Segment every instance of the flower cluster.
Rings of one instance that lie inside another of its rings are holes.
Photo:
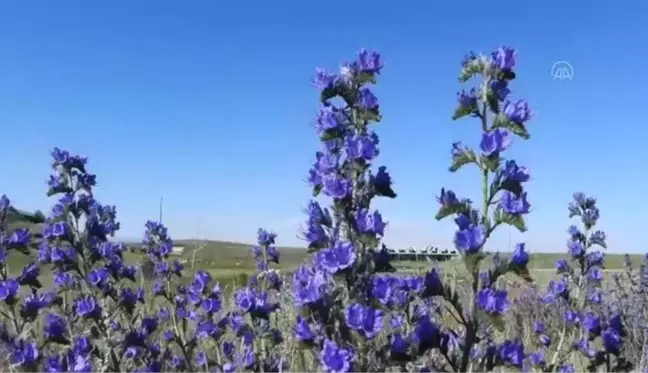
[[[548,335],[544,323],[540,321],[535,321],[534,330],[538,336],[539,348],[534,354],[533,364],[544,369],[554,369],[558,363],[573,355],[588,363],[581,365],[590,370],[596,370],[603,366],[609,371],[628,371],[632,367],[622,352],[623,341],[626,331],[622,310],[610,303],[604,303],[605,294],[602,287],[605,256],[600,249],[606,249],[606,236],[601,230],[594,230],[600,214],[594,198],[586,196],[582,193],[575,193],[572,201],[569,205],[569,217],[579,217],[582,224],[582,229],[575,225],[569,226],[567,248],[571,260],[560,259],[556,263],[556,268],[559,278],[549,282],[546,293],[542,297],[548,308],[565,322],[555,339]],[[558,369],[565,370],[573,369],[573,365],[563,364]]]

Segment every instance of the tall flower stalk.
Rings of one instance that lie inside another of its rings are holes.
[[[458,95],[458,106],[452,119],[471,117],[479,119],[481,134],[481,139],[478,152],[458,142],[453,144],[451,173],[469,164],[477,165],[481,175],[481,210],[474,208],[471,200],[458,198],[453,191],[442,189],[438,200],[441,206],[436,218],[440,220],[452,215],[458,228],[453,241],[462,255],[472,283],[471,290],[472,296],[461,322],[464,328],[461,358],[456,365],[457,370],[465,372],[472,370],[471,356],[477,343],[489,341],[490,330],[483,325],[501,325],[501,315],[508,306],[506,290],[497,289],[496,284],[499,276],[509,270],[528,278],[526,267],[528,259],[524,244],[518,244],[511,260],[507,262],[496,256],[493,261],[494,268],[480,276],[481,263],[486,256],[483,247],[496,228],[503,224],[514,226],[522,232],[526,230],[524,216],[530,212],[530,205],[522,185],[530,179],[529,170],[518,165],[515,160],[503,158],[503,154],[511,145],[514,136],[523,139],[530,138],[526,125],[531,116],[531,112],[525,100],[510,101],[510,82],[515,78],[516,50],[502,46],[488,57],[471,54],[464,59],[459,80],[464,83],[477,76],[481,77],[480,87],[461,91]],[[516,341],[507,341],[506,345],[499,345],[501,363],[516,366],[521,365],[521,360],[514,355],[523,347]],[[491,368],[498,360],[485,356],[483,360],[486,369]]]
[[[315,252],[312,266],[304,266],[295,274],[293,286],[298,305],[304,308],[304,314],[298,318],[298,339],[316,346],[322,368],[330,371],[367,370],[381,365],[368,347],[383,325],[383,312],[372,304],[367,291],[373,273],[382,266],[380,242],[386,225],[380,213],[371,209],[371,201],[378,196],[397,197],[391,187],[391,179],[384,166],[375,171],[370,168],[379,154],[379,137],[370,127],[381,120],[379,101],[368,85],[375,82],[383,67],[379,54],[362,50],[355,61],[342,66],[339,74],[330,74],[321,69],[317,70],[314,82],[320,93],[321,106],[314,125],[322,143],[322,149],[316,153],[316,161],[309,173],[308,183],[312,186],[314,196],[322,194],[333,199],[330,209],[322,208],[315,199],[309,203],[307,226],[303,235],[310,249]],[[320,332],[315,336],[312,329],[316,329]]]

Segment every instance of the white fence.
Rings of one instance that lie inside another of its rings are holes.
[[[442,249],[436,246],[429,246],[424,248],[418,248],[412,247],[404,249],[388,249],[388,252],[392,260],[413,261],[443,261],[451,259],[458,255],[458,252],[454,249]]]

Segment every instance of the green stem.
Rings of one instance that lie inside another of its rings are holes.
[[[461,367],[460,371],[465,372],[472,372],[472,366],[470,363],[470,355],[474,344],[476,340],[478,327],[477,320],[475,316],[477,293],[479,290],[479,267],[476,265],[471,274],[473,282],[472,285],[472,298],[470,304],[470,320],[466,324],[466,329],[465,344],[462,353]],[[489,192],[489,170],[482,166],[482,223],[487,223],[490,203]],[[482,108],[480,117],[481,121],[481,126],[482,132],[487,132],[489,128],[488,123],[488,111],[487,96],[489,79],[486,79],[482,88]],[[491,230],[488,228],[486,239],[490,234]]]

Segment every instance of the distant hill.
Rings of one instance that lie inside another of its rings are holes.
[[[7,216],[7,222],[9,230],[21,228],[29,228],[32,234],[37,238],[41,237],[42,228],[46,219],[45,215],[39,210],[32,213],[12,207],[10,207]]]

